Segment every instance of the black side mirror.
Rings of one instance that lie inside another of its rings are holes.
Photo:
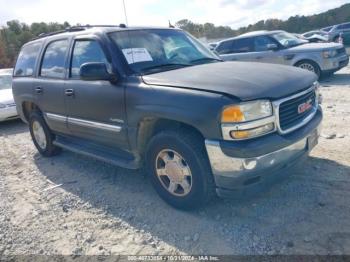
[[[268,50],[270,50],[274,51],[278,50],[278,45],[273,43],[272,44],[268,44],[267,47]]]
[[[81,79],[90,81],[93,80],[99,80],[114,81],[116,80],[116,76],[108,72],[107,67],[105,63],[93,62],[89,63],[85,63],[81,65],[80,70],[80,75]]]

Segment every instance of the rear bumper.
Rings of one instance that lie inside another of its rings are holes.
[[[17,114],[16,106],[8,106],[4,108],[1,108],[0,111],[0,122],[16,118],[18,117],[18,112]]]
[[[206,147],[215,181],[217,188],[217,192],[219,196],[224,197],[230,195],[230,191],[236,191],[257,184],[266,178],[295,163],[308,154],[317,143],[320,131],[320,126],[322,118],[322,112],[319,110],[313,120],[303,127],[293,132],[289,135],[281,136],[277,134],[273,134],[270,138],[265,139],[259,143],[254,142],[248,147],[251,152],[249,157],[244,147],[242,150],[228,150],[226,143],[224,148],[220,145],[220,141],[210,140],[205,140]],[[230,142],[233,149],[238,149],[236,142]],[[270,145],[272,140],[275,140],[274,145]],[[265,148],[265,152],[261,151]],[[257,156],[255,152],[259,152]]]

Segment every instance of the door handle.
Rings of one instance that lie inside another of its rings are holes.
[[[256,59],[262,59],[264,57],[260,56],[257,56]]]
[[[37,87],[36,86],[35,91],[37,94],[42,94],[43,92],[43,88],[41,87]]]
[[[65,95],[68,96],[74,96],[74,90],[72,89],[66,89],[65,91]]]

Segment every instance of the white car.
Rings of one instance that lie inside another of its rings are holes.
[[[0,69],[0,122],[16,118],[18,117],[18,115],[12,92],[12,69]]]

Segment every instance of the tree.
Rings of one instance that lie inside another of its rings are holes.
[[[333,25],[350,21],[350,4],[346,4],[342,6],[319,14],[308,16],[301,16],[297,15],[289,18],[285,21],[277,19],[270,19],[258,21],[259,22],[234,30],[230,27],[216,26],[213,23],[197,24],[187,19],[183,19],[177,22],[176,26],[191,33],[195,36],[200,37],[205,37],[208,39],[215,39],[226,38],[252,31],[261,30],[283,30],[295,33],[300,33]]]

